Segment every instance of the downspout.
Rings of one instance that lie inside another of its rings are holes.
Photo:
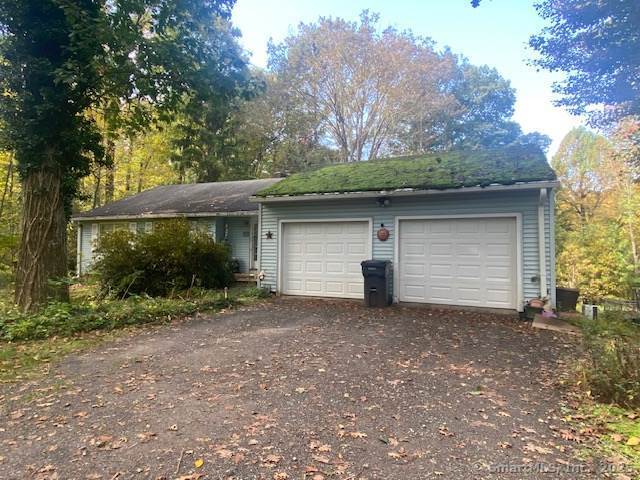
[[[547,190],[543,188],[540,190],[540,194],[538,206],[538,239],[539,263],[540,298],[544,299],[548,296],[546,254],[545,229],[545,206],[547,199]]]
[[[550,246],[549,252],[550,258],[549,257],[550,273],[550,283],[549,288],[551,307],[556,308],[556,261],[555,238],[555,193],[554,189],[549,189],[549,209],[550,215],[549,222],[550,234],[549,238]]]

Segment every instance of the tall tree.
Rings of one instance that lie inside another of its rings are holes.
[[[267,90],[255,99],[243,103],[240,109],[232,118],[230,146],[230,154],[225,163],[228,168],[224,178],[257,177],[302,171],[329,163],[337,162],[339,158],[338,152],[327,145],[324,138],[322,119],[313,112],[306,111],[301,103],[297,101],[296,96],[287,86],[289,82],[280,80],[275,74],[267,72],[261,74]]]
[[[436,150],[469,149],[514,144],[536,144],[546,151],[551,140],[539,133],[523,134],[520,127],[512,118],[514,112],[516,99],[515,88],[493,68],[486,66],[474,66],[462,57],[457,63],[445,88],[455,101],[449,103],[448,108],[434,111],[426,104],[419,104],[415,116],[403,119],[396,131],[394,149],[400,153],[419,153]]]
[[[565,136],[552,160],[551,164],[557,174],[562,185],[557,198],[560,209],[565,212],[568,225],[576,228],[585,226],[594,218],[598,211],[602,207],[605,196],[613,186],[613,179],[609,167],[611,148],[609,141],[604,137],[590,131],[583,127],[579,127],[572,130]]]
[[[384,152],[394,128],[400,120],[413,115],[418,104],[425,105],[435,111],[445,107],[453,99],[442,92],[442,87],[453,67],[452,62],[435,51],[430,40],[415,36],[411,33],[390,28],[380,31],[377,26],[378,16],[365,11],[361,15],[359,22],[349,22],[341,19],[321,17],[317,23],[299,25],[297,33],[291,35],[278,45],[271,44],[269,48],[269,67],[296,97],[303,110],[321,119],[329,141],[339,149],[341,160],[347,162],[373,158]]]
[[[50,279],[66,275],[66,223],[68,208],[77,191],[78,180],[88,173],[93,162],[101,162],[103,157],[102,139],[88,113],[89,107],[97,107],[103,95],[116,99],[126,98],[135,108],[132,113],[142,126],[151,120],[144,113],[149,105],[164,119],[188,106],[191,112],[215,102],[223,104],[232,100],[248,80],[247,62],[220,25],[229,19],[233,0],[118,0],[101,2],[89,0],[0,0],[0,54],[3,59],[0,72],[3,94],[0,101],[0,117],[5,125],[5,145],[14,152],[23,183],[24,211],[23,231],[16,282],[16,300],[23,309],[33,309],[50,297],[65,299],[68,291],[61,283],[52,283]]]
[[[557,270],[559,283],[573,287],[578,287],[584,295],[593,298],[615,295],[621,297],[628,295],[637,265],[638,207],[640,203],[640,191],[633,178],[629,163],[625,157],[623,144],[614,136],[607,138],[582,128],[572,130],[566,135],[552,161],[561,183],[557,198]]]
[[[595,123],[616,120],[626,115],[636,115],[640,113],[640,8],[638,0],[544,0],[536,5],[537,12],[551,24],[530,39],[530,45],[541,55],[533,62],[542,68],[566,73],[565,79],[555,84],[554,90],[562,95],[557,104],[565,106],[577,114],[589,113],[591,120]]]
[[[16,276],[16,300],[21,307],[29,309],[51,297],[63,300],[67,298],[67,289],[60,283],[52,284],[50,280],[66,276],[66,209],[76,192],[78,178],[87,174],[91,162],[103,158],[100,138],[94,122],[83,114],[95,100],[100,90],[99,66],[102,55],[103,28],[100,5],[93,1],[3,0],[0,4],[0,80],[1,84],[0,109],[4,146],[14,152],[23,187],[23,210],[22,237]]]

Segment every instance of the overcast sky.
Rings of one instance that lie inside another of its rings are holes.
[[[266,48],[269,37],[279,42],[301,22],[312,22],[320,16],[336,16],[355,21],[364,8],[381,14],[380,26],[394,26],[400,29],[410,28],[414,33],[431,37],[439,47],[449,46],[456,53],[462,54],[475,64],[486,64],[496,68],[503,76],[511,81],[517,92],[515,118],[525,132],[539,131],[548,135],[553,139],[549,157],[555,152],[561,139],[571,128],[580,124],[580,119],[553,105],[552,81],[556,78],[550,73],[538,71],[526,63],[533,54],[527,45],[529,36],[539,31],[544,24],[532,5],[534,0],[484,0],[479,8],[471,8],[469,0],[238,0],[233,12],[233,22],[242,32],[242,44],[252,55],[252,63],[263,68],[266,64]]]

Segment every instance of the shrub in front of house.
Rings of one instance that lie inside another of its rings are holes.
[[[583,341],[586,357],[580,367],[585,385],[593,396],[599,400],[632,407],[640,406],[640,327],[624,317],[622,312],[605,312],[595,320],[582,320]]]
[[[135,294],[146,294],[152,296],[165,296],[194,287],[213,289],[229,286],[233,280],[230,252],[226,245],[216,242],[208,234],[192,230],[186,220],[170,220],[156,223],[152,232],[142,234],[138,234],[127,231],[118,231],[102,236],[96,251],[98,259],[94,269],[102,286],[109,294],[124,297]]]

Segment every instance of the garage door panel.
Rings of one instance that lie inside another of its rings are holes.
[[[479,233],[481,229],[480,222],[474,221],[470,222],[457,222],[452,225],[456,225],[456,232],[463,234],[475,234]]]
[[[343,255],[345,250],[344,245],[341,243],[327,243],[326,246],[326,251],[327,255]]]
[[[283,224],[283,237],[281,249],[283,271],[282,272],[282,292],[286,294],[354,298],[362,298],[364,290],[360,262],[368,258],[371,233],[368,222],[360,221],[346,221],[344,222],[292,222]],[[301,271],[298,267],[298,263],[290,260],[302,260],[304,267]],[[304,255],[299,255],[300,248]]]
[[[498,266],[490,265],[486,267],[486,279],[489,281],[507,281],[509,277],[509,266]]]
[[[427,223],[422,227],[424,232],[434,234],[449,234],[453,233],[452,230],[452,225],[445,222],[435,222],[431,223]]]
[[[460,278],[464,279],[478,281],[482,276],[482,269],[480,265],[474,265],[462,264],[457,266],[456,275]]]
[[[287,290],[292,291],[297,291],[301,292],[303,289],[303,283],[302,281],[292,280],[288,280],[287,283]]]
[[[485,223],[485,231],[489,234],[509,234],[509,227],[508,223],[500,220],[496,221],[492,220],[487,220]]]
[[[335,274],[341,274],[345,273],[344,267],[345,267],[343,263],[339,262],[328,262],[325,264],[326,268],[326,272],[328,275]]]
[[[311,242],[304,244],[304,250],[307,255],[322,255],[323,253],[323,245],[319,243]]]
[[[305,267],[305,272],[308,273],[323,273],[323,264],[320,262],[306,262]]]
[[[325,285],[326,291],[327,293],[334,294],[344,294],[345,292],[345,285],[343,282],[335,281],[326,281]]]
[[[349,243],[347,247],[347,251],[349,255],[355,255],[366,256],[366,245],[359,243],[351,242],[353,243]]]
[[[516,221],[512,218],[448,219],[402,220],[399,225],[399,299],[403,301],[512,308],[516,308],[516,260]]]
[[[425,255],[427,246],[429,250],[431,256],[449,256],[453,254],[454,245],[448,243],[429,243],[425,245],[423,244],[422,254]]]

